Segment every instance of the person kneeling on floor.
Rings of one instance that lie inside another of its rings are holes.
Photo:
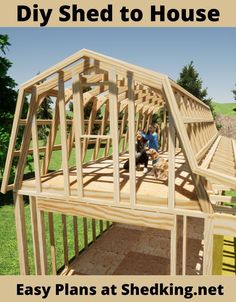
[[[142,137],[142,133],[139,131],[137,134],[135,148],[136,154],[135,152],[136,160],[136,166],[139,170],[140,169],[140,165],[144,165],[143,173],[147,173],[148,169],[147,168],[148,164],[148,160],[149,158],[147,154],[145,149],[147,141]],[[129,170],[129,160],[127,160],[124,164],[123,168],[126,170]]]

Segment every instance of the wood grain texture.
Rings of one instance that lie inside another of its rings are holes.
[[[50,201],[48,200],[44,201],[39,199],[38,202],[38,209],[45,211],[51,211],[61,213],[66,213],[69,215],[79,215],[85,217],[92,217],[95,219],[111,220],[111,221],[123,223],[128,223],[136,225],[146,226],[170,230],[173,226],[173,215],[154,213],[148,212],[144,213],[137,210],[132,210],[99,205],[88,204],[79,202],[75,203],[71,202],[65,203],[63,201],[55,200]]]

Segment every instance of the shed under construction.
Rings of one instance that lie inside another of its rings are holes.
[[[61,214],[64,263],[62,274],[212,274],[212,262],[214,235],[228,235],[236,238],[236,212],[234,206],[235,199],[224,193],[236,189],[236,141],[219,135],[209,107],[164,75],[99,54],[89,50],[84,49],[31,79],[20,87],[1,191],[14,190],[16,224],[21,274],[30,274],[25,218],[24,197],[29,195],[35,274],[59,273],[55,235],[54,216]],[[135,155],[135,137],[138,129],[146,130],[157,112],[161,117],[159,138],[161,156],[168,160],[168,180],[160,180],[136,170]],[[37,119],[37,113],[46,97],[51,97],[55,105],[52,119],[48,120]],[[24,179],[28,155],[33,157],[34,174],[32,178]],[[13,160],[18,161],[13,184],[8,184]],[[73,251],[70,250],[68,223],[70,218],[73,225]],[[57,151],[60,156],[59,169],[51,169]],[[22,119],[22,109],[25,101],[29,102],[27,118]],[[39,134],[43,126],[50,130],[43,141]],[[79,247],[79,230],[83,226],[83,248]],[[21,149],[16,150],[16,143],[23,130]],[[69,103],[73,103],[73,114],[68,118],[67,108]],[[123,169],[123,164],[129,158],[130,164],[129,172]],[[84,114],[89,107],[89,115]],[[92,222],[88,229],[88,220]]]

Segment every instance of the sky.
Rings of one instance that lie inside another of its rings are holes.
[[[176,81],[183,66],[193,61],[195,66],[203,82],[203,88],[208,87],[208,96],[213,98],[213,100],[222,103],[234,101],[232,90],[235,86],[236,82],[236,28],[110,28],[43,28],[0,28],[0,34],[8,34],[9,36],[11,45],[7,53],[7,57],[11,60],[13,64],[9,72],[18,84],[21,84],[34,76],[81,49],[86,48],[95,51],[159,72],[166,74]]]

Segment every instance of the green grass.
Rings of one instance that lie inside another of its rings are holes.
[[[7,199],[10,199],[9,203],[12,202],[12,197],[10,193],[9,195],[0,196],[2,199],[0,209],[0,275],[15,275],[19,274],[19,266],[16,236],[14,213],[14,208],[12,204],[8,204]],[[61,216],[57,214],[54,214],[54,221],[55,235],[57,258],[57,269],[61,268],[64,264],[63,251],[62,235],[61,220]],[[29,265],[31,274],[34,274],[34,269],[33,250],[31,230],[30,213],[29,205],[25,205],[25,215],[27,231],[27,238],[29,253]],[[69,249],[69,258],[74,257],[74,248],[73,243],[74,241],[72,217],[68,217],[67,222],[67,229]],[[61,150],[53,152],[51,161],[49,166],[49,170],[57,170],[61,168]],[[79,239],[79,246],[81,250],[84,247],[83,238],[83,229],[82,218],[78,218],[79,228],[78,227]],[[86,151],[85,162],[91,160],[93,152],[93,147],[91,144]],[[75,149],[73,149],[69,161],[69,166],[72,167],[76,165],[76,156]],[[50,255],[49,245],[50,247],[47,216],[46,217],[46,227],[48,255]],[[91,219],[88,219],[89,241],[90,243],[92,239],[91,228]],[[60,144],[61,139],[60,136],[60,131],[58,131],[56,138],[55,144]],[[104,147],[102,144],[98,154],[100,158],[104,153]],[[29,167],[26,167],[25,174],[30,173]],[[98,235],[99,230],[98,221],[97,223],[96,230]],[[109,151],[109,156],[112,152],[112,146]],[[42,146],[44,142],[40,141],[39,145]],[[51,271],[51,267],[49,265],[49,272]],[[34,169],[33,162],[32,164],[32,169]],[[35,177],[31,173],[30,176]],[[51,262],[49,258],[49,263]]]
[[[236,116],[236,102],[232,103],[214,103],[216,102],[213,103],[215,112],[218,115],[231,115]]]
[[[5,205],[0,208],[0,230],[1,228],[0,237],[0,275],[16,275],[20,273],[19,268],[19,264],[17,247],[15,226],[14,213],[14,207],[11,205]],[[61,215],[57,214],[54,214],[54,221],[55,239],[56,247],[57,269],[59,269],[63,266],[64,262],[63,247],[62,236],[62,232]],[[29,256],[29,261],[30,273],[33,274],[35,273],[34,267],[33,248],[31,232],[30,213],[29,205],[25,205],[25,217],[26,221],[28,250]],[[72,258],[74,255],[74,241],[73,222],[72,217],[68,216],[67,219],[67,231],[69,251],[69,258]],[[83,236],[83,222],[81,217],[78,217],[78,226],[79,247],[81,251],[84,247]],[[46,236],[49,259],[49,264],[51,264],[50,257],[50,249],[48,226],[47,214],[45,217],[46,231],[47,236]],[[88,218],[88,239],[90,243],[92,240],[92,220]],[[96,229],[96,234],[99,235],[99,223],[97,220]],[[51,271],[51,266],[49,265],[49,273]]]

